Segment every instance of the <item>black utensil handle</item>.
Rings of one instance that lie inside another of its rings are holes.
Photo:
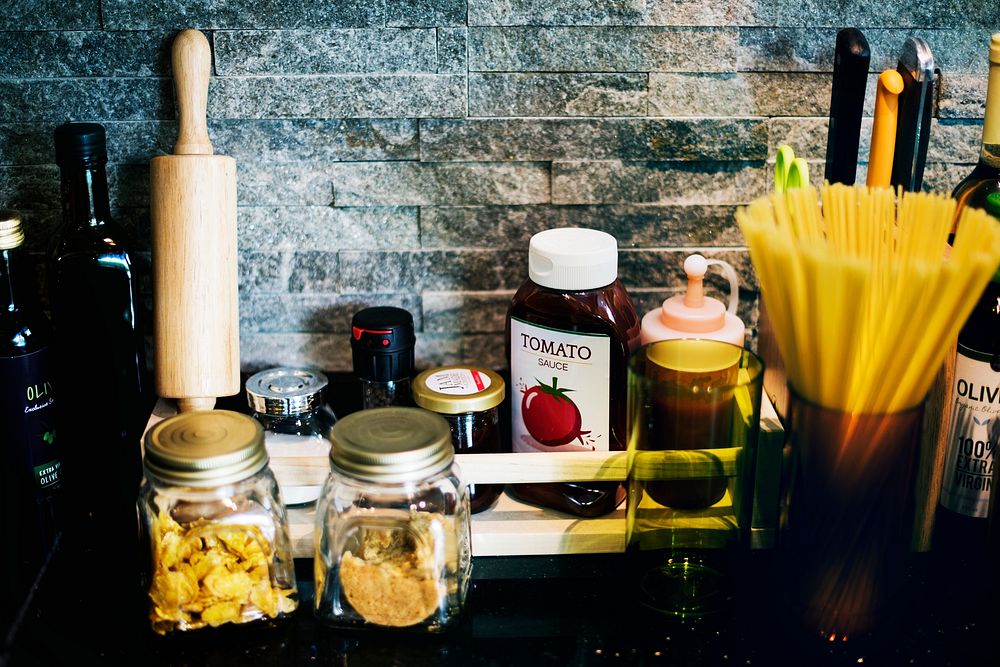
[[[929,138],[935,92],[936,74],[933,55],[928,43],[922,38],[911,36],[904,41],[897,68],[905,84],[899,100],[894,157],[890,183],[894,188],[900,186],[906,191],[919,191],[922,186],[922,179]]]
[[[828,137],[824,178],[831,183],[855,184],[861,126],[871,53],[867,40],[860,30],[854,27],[841,29],[837,34],[830,110]]]
[[[902,186],[905,191],[917,191],[921,190],[923,172],[929,139],[934,91],[934,82],[932,78],[918,81],[901,67],[899,70],[904,80],[904,89],[899,98],[899,108],[893,166],[890,182],[893,187]]]

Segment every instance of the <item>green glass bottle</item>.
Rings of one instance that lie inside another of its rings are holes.
[[[980,158],[971,172],[962,179],[952,192],[952,197],[957,200],[959,213],[966,206],[985,209],[987,196],[1000,191],[1000,32],[992,36],[989,53],[989,67]]]
[[[67,532],[67,545],[85,546],[89,543],[132,550],[137,534],[136,500],[142,473],[140,439],[151,406],[147,405],[142,333],[140,329],[132,239],[110,214],[105,129],[96,123],[67,123],[55,128],[56,161],[60,167],[63,221],[53,238],[49,256],[49,290],[59,382],[65,398],[59,410],[67,481],[66,493],[74,513],[73,530]]]
[[[935,518],[934,549],[944,554],[953,554],[956,558],[973,559],[985,549],[989,538],[989,516],[994,476],[996,443],[1000,438],[1000,268],[986,287],[972,312],[959,333],[948,425],[944,466],[939,504]],[[1000,192],[982,198],[985,209],[1000,220]]]

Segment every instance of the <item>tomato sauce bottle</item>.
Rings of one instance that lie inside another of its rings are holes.
[[[529,279],[516,291],[506,317],[506,352],[511,381],[511,451],[518,452],[626,450],[626,408],[627,360],[640,341],[640,321],[631,298],[618,278],[617,239],[603,231],[581,228],[557,228],[536,233],[529,242]],[[518,499],[585,517],[600,516],[613,510],[624,500],[625,488],[618,482],[514,484],[507,490]]]

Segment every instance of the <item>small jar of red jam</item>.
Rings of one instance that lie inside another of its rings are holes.
[[[497,373],[483,368],[463,365],[453,365],[426,370],[419,374],[413,382],[412,395],[415,403],[420,407],[440,414],[449,424],[455,454],[501,453],[501,441],[499,429],[498,408],[505,398],[505,383]],[[503,485],[487,484],[469,484],[471,513],[481,512],[491,507],[503,490]]]
[[[602,231],[582,228],[556,228],[534,234],[529,243],[529,278],[514,295],[506,317],[506,350],[511,386],[511,448],[512,452],[619,451],[626,450],[626,394],[628,358],[640,343],[640,320],[630,297],[618,276],[616,238]],[[625,488],[618,482],[512,484],[507,490],[518,499],[585,517],[600,516],[613,510],[624,500]]]

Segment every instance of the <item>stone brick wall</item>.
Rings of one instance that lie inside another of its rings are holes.
[[[977,0],[851,2],[844,0],[722,0],[712,3],[689,0],[202,0],[198,2],[121,0],[7,0],[0,13],[0,205],[24,211],[31,248],[39,252],[58,220],[58,173],[53,163],[52,128],[66,119],[104,122],[108,132],[113,203],[117,216],[148,239],[148,159],[171,149],[176,132],[169,62],[170,39],[181,27],[197,27],[209,35],[215,56],[209,103],[210,131],[217,150],[238,160],[242,361],[246,371],[286,362],[349,370],[348,332],[351,313],[368,304],[396,304],[411,310],[419,327],[419,365],[465,360],[502,368],[505,305],[525,276],[529,235],[552,226],[580,225],[607,230],[620,240],[622,276],[642,312],[682,287],[682,259],[694,249],[734,262],[744,283],[742,314],[754,333],[757,287],[732,211],[770,188],[770,158],[779,143],[788,142],[822,174],[834,39],[838,26],[860,26],[873,46],[872,72],[895,65],[899,47],[910,33],[929,40],[943,74],[925,186],[948,191],[976,160],[981,127],[989,33],[1000,29],[996,3]],[[862,157],[866,156],[870,120],[863,133]]]

